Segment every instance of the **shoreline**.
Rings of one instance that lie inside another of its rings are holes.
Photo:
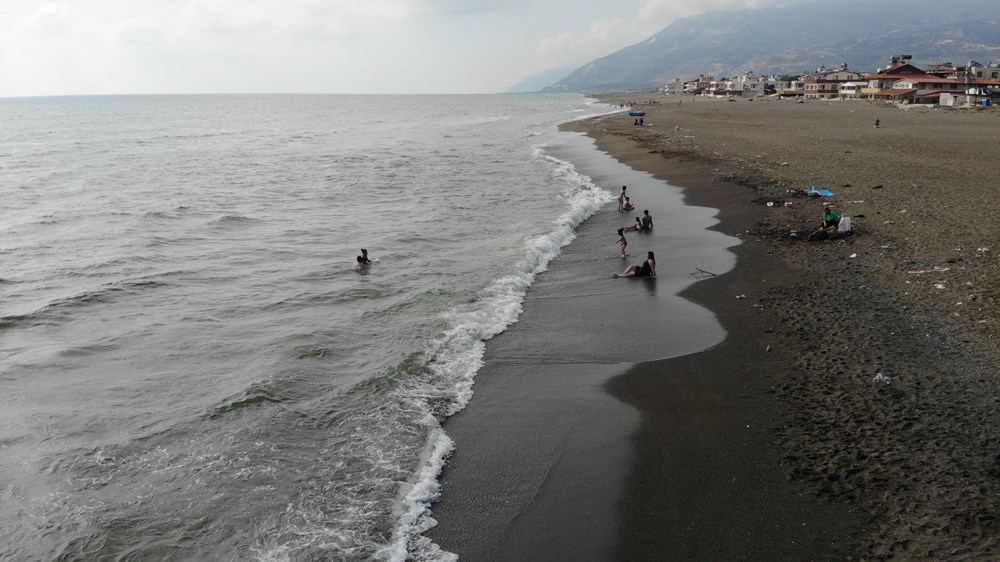
[[[465,559],[608,559],[875,560],[904,559],[980,560],[1000,553],[1000,387],[995,334],[1000,242],[993,225],[1000,200],[1000,175],[989,164],[1000,137],[995,115],[897,110],[871,104],[728,103],[685,99],[684,104],[646,106],[646,127],[636,127],[620,114],[567,123],[562,128],[594,137],[598,148],[627,166],[682,187],[686,203],[720,209],[718,231],[742,238],[735,270],[689,286],[680,295],[709,309],[727,331],[725,341],[703,352],[635,364],[622,371],[592,363],[542,364],[538,357],[491,365],[490,349],[519,346],[520,322],[487,344],[486,364],[469,407],[444,423],[449,435],[456,434],[456,455],[442,473],[442,499],[433,509],[441,524],[426,536]],[[795,197],[791,191],[812,185],[832,188],[836,209],[855,218],[856,233],[841,240],[807,243],[788,236],[815,228],[824,200]],[[933,136],[957,132],[970,133],[942,147]],[[556,331],[557,349],[573,350],[571,335]],[[520,375],[552,371],[554,386]],[[891,131],[867,134],[873,114]],[[510,412],[511,397],[530,398],[528,406]],[[759,132],[777,127],[785,134],[763,138]],[[580,236],[600,228],[587,223]]]
[[[999,199],[1000,179],[995,169],[974,164],[991,162],[983,145],[997,146],[996,115],[913,113],[867,104],[804,104],[698,102],[647,107],[646,127],[635,128],[621,116],[608,116],[566,126],[593,136],[605,152],[683,187],[693,203],[719,204],[725,230],[745,230],[739,266],[727,276],[691,286],[683,295],[712,308],[729,331],[726,345],[682,359],[694,371],[730,364],[750,383],[740,391],[750,400],[750,417],[766,424],[756,439],[779,456],[779,464],[766,467],[800,490],[807,502],[827,510],[812,559],[978,559],[1000,553],[1000,424],[995,345],[997,262],[990,249],[1000,247],[989,218]],[[686,493],[657,474],[676,447],[661,443],[670,428],[662,414],[663,376],[671,372],[651,366],[646,374],[630,373],[612,382],[611,391],[647,397],[632,482],[652,481],[660,494]],[[763,202],[787,200],[790,189],[809,185],[836,186],[835,204],[857,218],[858,232],[847,239],[813,243],[790,240],[789,230],[807,231],[819,216],[820,201],[793,198],[794,209],[766,207]],[[917,291],[929,282],[893,263],[903,255],[927,255],[917,264],[951,270],[961,278],[944,284],[977,290],[947,303],[936,290]],[[905,146],[886,150],[884,137],[859,142],[857,130],[874,114],[906,131],[891,138]],[[979,140],[965,139],[942,150],[924,137],[945,127],[972,127]],[[624,496],[621,520],[640,525],[648,490]],[[802,559],[801,553],[794,555],[748,539],[742,558]],[[760,130],[777,125],[790,111],[787,138],[762,143]],[[698,544],[665,540],[668,550],[681,558],[702,556]],[[620,534],[619,551],[635,559],[647,559],[632,536]],[[718,541],[724,530],[707,525],[699,540]],[[828,136],[819,144],[802,124],[810,121]],[[901,214],[920,227],[897,226]],[[674,517],[691,517],[707,511],[700,507]],[[924,228],[933,229],[939,237],[920,236]],[[957,301],[965,314],[949,314]],[[969,158],[948,161],[954,154]]]

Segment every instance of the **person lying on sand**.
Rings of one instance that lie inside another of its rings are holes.
[[[621,273],[615,273],[612,275],[616,278],[625,277],[656,277],[654,252],[649,251],[646,259],[641,265],[630,265]]]
[[[635,217],[635,223],[631,225],[622,228],[625,232],[638,231],[643,229],[640,217]]]

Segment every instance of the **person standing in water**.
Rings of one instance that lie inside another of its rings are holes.
[[[618,210],[623,211],[625,206],[626,198],[626,192],[627,186],[623,185],[618,200]]]
[[[616,244],[621,245],[620,256],[625,258],[627,255],[625,251],[627,247],[627,240],[624,235],[624,227],[617,230],[618,238]]]

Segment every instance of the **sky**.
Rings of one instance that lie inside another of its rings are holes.
[[[320,93],[365,94],[498,93],[529,76],[559,68],[573,68],[650,37],[677,19],[714,9],[766,7],[791,0],[482,0],[0,0],[0,97],[62,95],[173,93]]]

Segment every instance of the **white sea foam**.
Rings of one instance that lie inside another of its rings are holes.
[[[472,310],[454,310],[449,312],[453,326],[435,346],[429,366],[434,376],[434,389],[424,389],[424,396],[434,395],[447,387],[452,394],[446,408],[439,413],[444,417],[450,416],[464,408],[472,397],[474,377],[482,366],[485,342],[518,320],[526,293],[537,275],[547,269],[549,263],[561,253],[561,249],[575,238],[575,228],[592,215],[604,204],[614,200],[613,195],[595,185],[590,178],[578,172],[572,164],[545,154],[543,147],[536,147],[535,154],[551,164],[553,175],[564,188],[561,194],[567,202],[567,209],[554,222],[548,233],[526,241],[525,256],[515,272],[490,283]],[[428,453],[416,478],[402,498],[401,514],[391,543],[379,551],[379,559],[394,562],[401,562],[411,558],[419,561],[452,562],[458,558],[455,554],[445,551],[421,534],[437,524],[431,516],[430,505],[438,498],[439,490],[438,478],[454,443],[444,432],[436,418],[430,417],[425,421],[430,427]]]
[[[9,262],[21,265],[3,276],[25,297],[5,304],[0,319],[8,345],[0,350],[19,391],[2,401],[3,425],[26,439],[6,443],[8,458],[22,458],[10,476],[26,489],[51,493],[54,482],[84,482],[57,504],[40,509],[36,518],[69,531],[81,529],[104,537],[115,520],[155,524],[158,537],[120,536],[123,547],[142,554],[161,540],[179,544],[178,558],[216,559],[238,550],[268,560],[369,559],[383,548],[389,560],[408,549],[432,560],[449,557],[420,537],[448,448],[439,421],[467,404],[487,340],[517,320],[527,288],[608,195],[533,146],[555,134],[554,126],[583,103],[575,96],[416,97],[316,96],[147,97],[15,100],[6,104],[33,119],[12,121],[14,150],[0,154],[0,165],[12,179],[1,188],[12,227],[5,232]],[[35,534],[26,526],[0,540],[0,558],[86,557],[88,544]],[[366,276],[349,268],[361,245],[383,259]],[[87,449],[118,451],[115,464],[77,456]],[[189,520],[207,521],[198,544],[185,543]],[[16,503],[0,502],[0,520],[21,520]],[[132,127],[133,120],[108,116],[143,115],[158,133]],[[233,520],[249,521],[246,533],[232,534]],[[183,520],[164,520],[161,513],[182,513]],[[98,506],[84,514],[65,506]],[[118,413],[112,421],[101,415],[111,407]]]

